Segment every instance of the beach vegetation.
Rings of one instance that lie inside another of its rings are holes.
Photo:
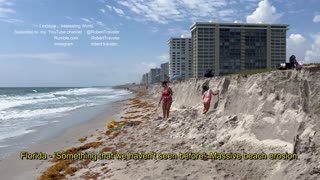
[[[86,179],[90,179],[97,180],[99,176],[100,178],[101,174],[98,172],[91,172],[89,171],[85,173],[81,176],[81,178]]]
[[[79,141],[81,143],[85,142],[87,139],[87,137],[83,137],[85,138],[80,138]]]
[[[73,175],[78,169],[77,167],[71,166],[69,166],[76,162],[76,160],[70,159],[58,160],[54,158],[54,159],[50,161],[56,163],[50,167],[44,172],[42,174],[38,179],[39,180],[46,180],[59,179],[63,179],[68,175]],[[75,154],[88,149],[92,148],[96,149],[97,148],[103,144],[103,142],[91,142],[89,143],[88,143],[79,147],[75,147],[64,151],[64,154]]]
[[[78,169],[78,168],[70,166],[72,164],[76,161],[74,160],[63,160],[61,161],[60,161],[55,164],[47,169],[38,179],[39,180],[46,180],[59,179],[63,179],[68,175],[73,175]]]
[[[80,165],[81,163],[81,165],[86,167],[87,166],[88,166],[91,161],[90,159],[86,159],[86,160],[81,161]]]
[[[128,111],[124,114],[132,114],[142,112],[140,111]]]
[[[102,151],[101,149],[100,153],[105,152],[112,152],[113,148],[111,147],[105,146],[107,147],[102,148]]]
[[[111,171],[111,169],[107,167],[104,167],[100,170],[104,172],[104,174],[105,174]]]

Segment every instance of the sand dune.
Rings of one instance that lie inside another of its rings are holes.
[[[320,72],[317,67],[308,67],[301,71],[277,71],[247,76],[235,75],[210,79],[210,86],[213,90],[220,89],[220,96],[214,96],[210,112],[205,115],[201,115],[201,86],[205,80],[189,80],[171,85],[174,92],[174,107],[178,112],[170,119],[171,123],[163,122],[163,128],[168,126],[174,130],[170,132],[170,138],[181,138],[193,143],[193,150],[211,151],[261,153],[297,153],[300,159],[296,161],[245,161],[241,162],[233,161],[220,162],[220,166],[232,175],[252,179],[258,178],[267,179],[315,179],[320,176],[319,152],[320,104]],[[153,87],[151,94],[155,98],[159,98],[159,87]],[[254,174],[249,172],[254,170]]]

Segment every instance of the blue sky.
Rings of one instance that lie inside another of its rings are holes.
[[[77,86],[110,85],[139,81],[142,74],[152,67],[157,66],[161,63],[168,61],[168,49],[167,40],[171,37],[178,37],[183,34],[190,36],[189,28],[193,22],[213,20],[217,22],[232,22],[237,21],[255,23],[277,23],[290,25],[287,35],[288,55],[294,54],[306,63],[311,62],[320,62],[320,0],[314,0],[181,0],[58,0],[0,0],[0,86]],[[53,37],[37,35],[14,35],[13,30],[37,30],[37,24],[92,24],[96,30],[118,30],[120,39],[118,47],[91,47],[88,40],[83,36],[71,47],[63,47],[53,46]]]

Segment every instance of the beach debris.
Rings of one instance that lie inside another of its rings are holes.
[[[124,129],[126,126],[127,122],[126,121],[114,122],[116,121],[111,121],[105,126],[107,126],[107,130],[110,129],[115,130]]]
[[[143,115],[136,115],[136,116],[122,117],[120,118],[123,119],[128,120],[135,119],[143,117]]]
[[[156,120],[154,121],[160,120],[163,118],[159,116],[153,119]]]
[[[113,129],[115,126],[116,122],[114,121],[109,121],[111,122],[107,123],[107,129]]]
[[[116,125],[113,129],[113,131],[116,131],[125,129],[127,127],[124,125],[118,126]]]
[[[168,120],[168,123],[172,123],[172,122],[176,121],[176,117],[172,117],[168,118],[167,122]]]
[[[128,127],[135,126],[139,125],[141,122],[142,121],[130,121],[126,123],[128,124],[127,125]]]
[[[92,172],[88,171],[82,175],[81,178],[86,179],[96,179],[102,175],[98,172]]]
[[[82,143],[86,141],[87,139],[87,137],[83,137],[85,138],[80,138],[79,141],[80,142]]]
[[[50,167],[45,171],[42,173],[40,177],[38,177],[38,180],[58,179],[64,179],[69,175],[74,175],[75,172],[79,170],[79,168],[77,167],[71,166],[77,161],[73,159],[59,160],[54,158],[54,159],[51,160],[51,162],[56,163]],[[91,148],[95,149],[102,145],[104,143],[100,142],[90,142],[92,143],[88,143],[79,147],[74,147],[63,152],[63,154],[76,154],[83,151]]]
[[[238,116],[237,118],[237,115],[233,115],[226,117],[228,118],[226,122],[224,123],[228,123],[233,124],[237,121]]]

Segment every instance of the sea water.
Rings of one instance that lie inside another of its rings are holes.
[[[15,146],[14,150],[20,147],[23,148],[30,143],[23,143],[19,140],[29,135],[28,141],[35,142],[41,139],[37,134],[40,129],[36,127],[41,127],[41,131],[50,131],[54,128],[63,128],[77,120],[86,117],[79,112],[93,112],[100,108],[102,111],[110,102],[121,100],[129,97],[131,93],[128,91],[116,89],[112,89],[111,87],[94,87],[78,88],[74,87],[70,88],[52,87],[45,87],[41,88],[0,88],[0,159],[6,151],[11,150],[9,146]],[[74,116],[76,118],[64,118],[76,111],[78,111],[78,117]],[[32,137],[37,137],[36,140]],[[14,141],[17,143],[12,143]]]

